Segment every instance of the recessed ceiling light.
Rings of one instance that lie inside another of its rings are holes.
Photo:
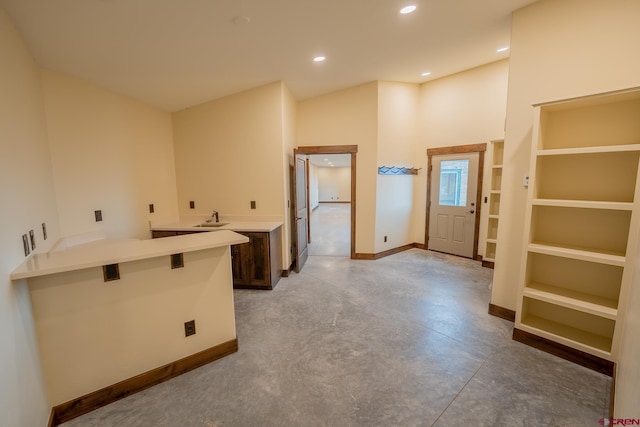
[[[509,51],[509,47],[507,45],[506,47],[502,47],[497,49],[497,51],[498,53],[507,51],[508,49]]]
[[[422,75],[421,76],[425,77],[430,75],[432,73],[430,72],[424,72],[420,74]]]
[[[329,159],[327,158],[325,158],[324,161],[329,161]]]
[[[232,18],[232,21],[235,25],[240,26],[246,25],[250,23],[250,17],[246,16],[236,16]]]
[[[317,56],[313,58],[313,61],[316,62],[322,62],[326,60],[326,57],[324,56]]]
[[[408,5],[399,10],[401,14],[409,14],[413,12],[417,9],[417,6],[415,5]]]

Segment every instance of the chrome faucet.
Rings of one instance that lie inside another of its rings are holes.
[[[215,219],[215,222],[218,223],[219,221],[219,216],[218,212],[214,210],[212,213],[212,219]]]

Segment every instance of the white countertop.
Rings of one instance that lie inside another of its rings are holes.
[[[239,244],[249,242],[247,237],[234,232],[222,230],[216,233],[198,233],[162,239],[148,239],[144,240],[134,239],[104,239],[69,247],[61,250],[53,250],[46,253],[36,253],[11,272],[10,279],[15,280],[101,266],[181,253]]]
[[[151,231],[214,231],[227,230],[243,232],[270,232],[283,225],[282,221],[273,221],[259,220],[255,221],[243,219],[239,220],[232,218],[220,217],[220,223],[227,223],[227,225],[216,227],[198,227],[196,226],[206,221],[209,217],[193,216],[195,217],[182,217],[179,221],[170,223],[153,225],[151,227]]]

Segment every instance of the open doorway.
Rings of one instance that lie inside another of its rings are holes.
[[[309,232],[309,255],[349,257],[351,244],[351,154],[317,154],[309,156],[308,174],[310,219]]]
[[[355,259],[355,246],[356,226],[355,222],[356,212],[356,157],[358,149],[357,145],[342,145],[338,146],[301,146],[294,149],[295,164],[292,171],[292,191],[294,195],[292,206],[292,250],[294,271],[299,272],[308,256],[308,241],[311,236],[309,208],[309,190],[308,186],[309,156],[314,155],[347,154],[350,159],[350,225],[349,250],[350,258]]]

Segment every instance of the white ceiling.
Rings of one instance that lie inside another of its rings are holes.
[[[321,154],[319,155],[309,155],[309,161],[313,164],[318,167],[351,167],[351,154]]]
[[[354,85],[376,80],[386,80],[419,83],[508,57],[508,53],[496,53],[496,48],[509,44],[511,12],[536,0],[73,0],[0,0],[41,66],[77,77],[169,111],[173,111],[281,79],[299,101]],[[418,9],[411,15],[399,15],[399,9],[409,3],[417,4]],[[328,58],[324,63],[313,63],[312,58],[320,53]],[[422,71],[431,71],[430,77],[421,77]]]

